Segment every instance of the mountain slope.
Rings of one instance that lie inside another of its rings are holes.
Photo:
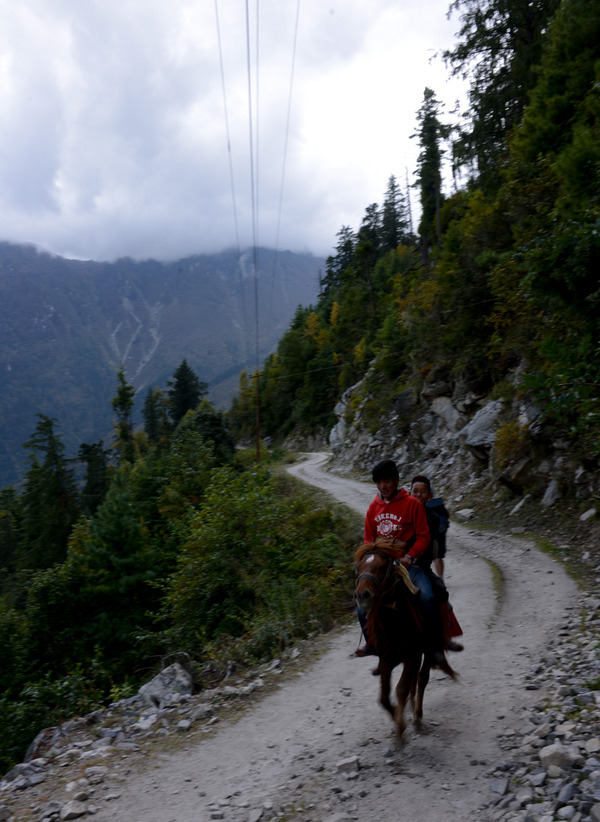
[[[257,339],[254,306],[258,295],[258,348],[260,360],[273,349],[299,304],[309,304],[318,294],[318,277],[323,261],[307,254],[258,250],[258,276],[254,276],[253,253],[238,254],[233,251],[207,256],[196,256],[170,263],[124,259],[109,263],[69,260],[38,252],[35,248],[0,243],[0,368],[3,389],[0,396],[0,424],[4,435],[0,444],[0,485],[15,481],[22,473],[26,456],[22,446],[34,429],[38,412],[57,418],[69,454],[73,454],[82,442],[96,441],[110,432],[113,414],[110,406],[120,362],[138,394],[138,408],[149,385],[164,385],[185,357],[200,379],[209,383],[211,401],[224,406],[237,386],[240,370],[256,366]]]

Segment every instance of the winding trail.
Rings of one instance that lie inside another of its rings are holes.
[[[539,692],[527,690],[527,676],[577,595],[575,584],[557,563],[523,540],[496,533],[480,533],[453,522],[448,534],[446,579],[455,611],[464,631],[465,652],[451,656],[460,681],[454,682],[434,671],[425,696],[423,730],[418,732],[409,724],[404,745],[396,743],[390,718],[377,704],[378,681],[371,676],[372,660],[351,657],[360,635],[356,625],[332,633],[325,653],[302,673],[284,681],[235,722],[225,723],[211,738],[189,740],[187,748],[158,756],[147,768],[126,775],[118,801],[102,807],[95,816],[100,822],[115,818],[129,822],[198,822],[211,819],[256,821],[286,805],[286,820],[356,819],[365,815],[381,822],[455,822],[486,818],[481,809],[490,797],[486,771],[503,758],[496,735],[521,724],[521,711],[539,698]],[[373,486],[335,476],[323,470],[328,454],[313,454],[288,470],[300,479],[323,489],[348,506],[363,513],[374,494]],[[358,755],[361,768],[350,780],[337,767],[340,761]]]

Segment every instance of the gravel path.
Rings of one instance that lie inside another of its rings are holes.
[[[446,580],[455,611],[464,631],[465,652],[451,655],[460,680],[453,682],[434,670],[425,697],[423,729],[419,732],[409,723],[402,746],[395,740],[391,718],[377,705],[378,680],[371,675],[372,661],[351,656],[359,640],[359,628],[353,624],[330,634],[318,659],[282,681],[238,717],[213,725],[210,733],[192,733],[167,753],[107,764],[118,790],[92,808],[97,822],[203,822],[210,819],[249,822],[272,819],[342,822],[367,816],[383,822],[448,822],[499,818],[496,804],[491,805],[494,769],[505,756],[512,735],[540,698],[539,659],[552,644],[581,595],[558,562],[539,552],[528,542],[496,533],[482,533],[453,522],[448,534]],[[374,487],[325,473],[326,454],[313,454],[288,470],[304,481],[323,488],[335,498],[363,513],[373,496]]]
[[[497,739],[538,695],[526,685],[532,665],[552,637],[577,591],[559,564],[520,540],[494,534],[484,535],[453,523],[449,532],[446,577],[455,611],[465,632],[465,652],[451,657],[461,679],[455,683],[435,672],[425,695],[424,731],[417,733],[409,726],[405,745],[397,746],[389,717],[377,704],[378,680],[371,676],[372,660],[351,658],[360,634],[354,625],[332,636],[327,652],[311,668],[261,701],[253,710],[203,743],[161,758],[150,771],[127,780],[116,805],[97,814],[97,819],[126,819],[130,822],[196,822],[205,818],[245,818],[287,806],[287,818],[322,819],[335,814],[369,816],[384,820],[417,819],[421,822],[471,819],[489,800],[488,766],[503,756]],[[327,456],[316,454],[289,470],[301,479],[323,488],[349,506],[364,512],[373,495],[373,487],[325,474],[321,467]],[[358,769],[349,761],[358,756]]]

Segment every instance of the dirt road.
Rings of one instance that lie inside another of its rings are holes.
[[[449,531],[446,579],[456,613],[465,632],[465,652],[451,656],[460,679],[454,683],[435,671],[425,696],[424,728],[418,734],[410,724],[402,747],[395,742],[391,720],[377,703],[378,680],[370,675],[374,660],[352,658],[360,634],[356,625],[332,634],[325,655],[301,674],[286,681],[236,722],[224,724],[215,735],[159,758],[148,769],[127,775],[118,799],[101,807],[95,817],[101,821],[115,818],[131,822],[202,822],[206,819],[242,820],[250,822],[270,818],[285,808],[285,819],[328,820],[356,819],[365,815],[383,822],[430,822],[483,819],[490,788],[485,772],[502,758],[496,735],[521,724],[520,711],[541,695],[527,689],[527,675],[560,623],[565,607],[573,604],[577,589],[560,565],[520,539],[478,532],[453,523]],[[290,469],[297,477],[325,489],[347,505],[363,513],[373,496],[373,487],[324,473],[321,467],[327,456],[315,454]],[[339,763],[357,755],[360,769],[349,778]]]

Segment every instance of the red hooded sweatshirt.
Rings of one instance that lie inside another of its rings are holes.
[[[418,499],[410,495],[404,488],[400,488],[397,494],[389,503],[382,499],[378,494],[368,508],[365,519],[364,532],[364,542],[373,542],[378,537],[392,537],[408,543],[414,537],[414,542],[407,552],[413,559],[418,559],[428,547],[431,539],[426,517],[425,507]]]

